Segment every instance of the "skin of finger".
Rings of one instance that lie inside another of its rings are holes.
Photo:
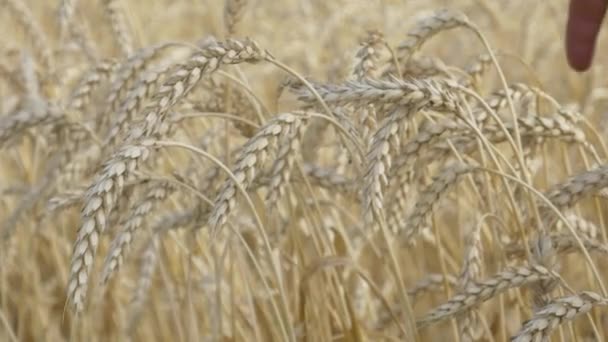
[[[570,3],[567,27],[566,32],[566,48],[568,61],[572,68],[578,71],[583,71],[589,68],[593,57],[597,38],[600,27],[605,15],[608,4],[608,0],[572,0]]]

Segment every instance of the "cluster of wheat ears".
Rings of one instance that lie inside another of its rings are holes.
[[[602,105],[608,94],[594,75],[572,77],[560,62],[561,44],[552,30],[552,18],[559,22],[564,2],[454,1],[452,7],[437,9],[440,1],[419,2],[385,1],[151,1],[40,1],[0,0],[6,36],[0,52],[0,219],[0,339],[8,341],[113,340],[222,341],[599,341],[608,338],[608,293],[602,264],[608,256],[608,233],[604,225],[608,191],[608,150],[603,140]]]

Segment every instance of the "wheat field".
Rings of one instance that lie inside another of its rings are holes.
[[[608,148],[603,138],[608,130],[607,48],[601,35],[594,66],[587,73],[575,73],[567,65],[563,43],[568,1],[486,0],[423,1],[373,0],[173,0],[0,0],[0,41],[0,341],[605,341],[608,337],[608,273],[603,267],[608,257],[608,230],[605,226],[608,193]]]

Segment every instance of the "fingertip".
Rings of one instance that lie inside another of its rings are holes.
[[[586,71],[591,65],[594,55],[595,46],[599,29],[602,22],[608,5],[605,0],[571,0],[570,5],[566,33],[566,43],[567,59],[570,67],[579,72]]]
[[[576,46],[576,44],[573,46],[569,46],[567,49],[567,59],[569,66],[573,69],[578,72],[582,72],[586,71],[590,68],[592,60],[593,51],[589,47],[581,46]]]

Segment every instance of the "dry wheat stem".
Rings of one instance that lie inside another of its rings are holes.
[[[184,120],[194,118],[202,118],[206,117],[211,118],[220,118],[233,121],[236,127],[237,123],[240,126],[239,131],[245,126],[249,127],[248,131],[256,131],[261,127],[255,122],[247,119],[240,116],[236,114],[227,113],[223,112],[194,112],[196,113],[179,114],[173,115],[171,119],[171,123],[178,123]],[[250,136],[243,134],[244,137],[251,138]]]

